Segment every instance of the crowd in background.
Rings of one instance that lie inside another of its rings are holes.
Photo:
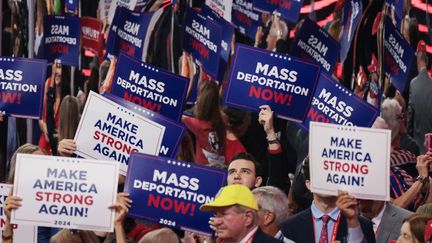
[[[190,6],[199,9],[203,1],[178,0],[175,5],[164,7],[157,34],[152,35],[153,40],[144,61],[190,78],[191,87],[197,82],[198,95],[195,103],[187,106],[181,121],[189,128],[181,143],[178,159],[222,169],[228,172],[227,186],[221,189],[214,202],[203,206],[201,210],[213,210],[214,214],[209,223],[215,234],[212,238],[192,232],[185,232],[154,223],[127,217],[127,212],[132,202],[123,191],[123,184],[119,184],[117,202],[110,206],[116,213],[114,233],[80,231],[42,227],[38,227],[38,242],[274,242],[387,242],[394,240],[401,242],[432,242],[432,203],[432,184],[429,178],[432,154],[425,146],[425,134],[432,132],[432,84],[427,41],[420,38],[418,22],[410,1],[405,1],[400,32],[417,53],[404,94],[397,91],[383,73],[380,63],[382,48],[379,43],[379,28],[376,20],[385,8],[385,0],[363,0],[363,17],[345,62],[337,64],[333,77],[373,106],[380,107],[380,116],[372,127],[391,130],[390,201],[358,200],[344,191],[337,197],[310,192],[308,145],[308,133],[294,122],[278,118],[270,106],[263,104],[257,114],[225,106],[221,101],[226,80],[217,82],[204,73],[202,66],[187,53],[182,51],[182,30],[185,11]],[[83,55],[83,65],[88,73],[68,67],[56,61],[49,68],[45,88],[43,118],[32,125],[32,142],[27,139],[29,126],[24,119],[0,115],[0,180],[13,185],[16,153],[75,156],[76,145],[73,140],[86,99],[90,91],[101,93],[110,93],[117,61],[115,57],[110,60],[99,60],[97,55],[90,56]],[[303,20],[294,25],[286,22],[275,14],[262,14],[254,41],[236,31],[234,42],[288,54],[295,34],[301,27]],[[4,6],[2,56],[28,56],[27,1],[10,1]],[[38,57],[43,30],[43,16],[50,14],[63,14],[64,4],[61,0],[36,0],[34,57]],[[341,12],[344,1],[335,1],[332,17],[323,27],[338,42],[341,29]],[[21,205],[21,198],[10,195],[4,208],[7,219],[2,242],[13,242],[13,237],[10,222],[10,212]],[[98,16],[97,1],[82,1],[82,16]],[[162,7],[163,1],[157,0],[151,2],[144,11],[156,11]],[[166,20],[170,16],[174,17],[173,37],[169,33]],[[71,71],[75,73],[75,90],[71,90]],[[103,29],[108,33],[109,27],[105,20]],[[307,16],[315,21],[314,10]],[[315,1],[305,1],[312,9]]]

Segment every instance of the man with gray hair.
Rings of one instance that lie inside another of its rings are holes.
[[[258,224],[261,230],[268,235],[273,236],[277,239],[282,241],[285,243],[294,243],[283,235],[280,229],[283,224],[286,220],[288,216],[288,201],[286,195],[279,189],[275,187],[271,186],[265,186],[256,188],[251,192],[254,194],[258,204],[258,215],[259,219]]]

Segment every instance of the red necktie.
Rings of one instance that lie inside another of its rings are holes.
[[[328,243],[328,233],[327,228],[328,222],[330,218],[328,215],[323,215],[321,218],[321,219],[323,222],[322,228],[321,231],[319,243]]]

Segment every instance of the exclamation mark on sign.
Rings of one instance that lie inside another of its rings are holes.
[[[161,104],[158,104],[157,109],[158,113],[159,113],[161,108]]]
[[[364,177],[361,177],[361,186],[364,186]]]
[[[292,95],[289,95],[287,105],[288,106],[292,105],[291,104],[292,99]]]
[[[85,214],[85,215],[83,216],[88,217],[88,208],[84,208]]]
[[[195,208],[196,208],[195,204],[191,204],[190,216],[194,216]]]

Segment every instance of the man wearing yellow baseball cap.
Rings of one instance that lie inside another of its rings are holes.
[[[272,237],[265,234],[258,228],[258,204],[253,194],[246,186],[237,184],[233,185],[229,185],[221,188],[214,201],[201,206],[199,210],[206,211],[214,211],[214,224],[217,237],[224,242],[254,243],[263,242],[270,243],[277,242],[281,242]]]

